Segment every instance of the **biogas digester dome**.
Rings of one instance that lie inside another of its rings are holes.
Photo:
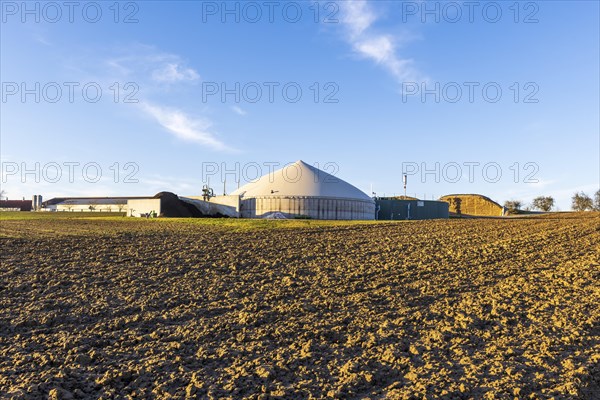
[[[302,161],[298,161],[281,169],[265,175],[256,181],[245,185],[230,194],[240,196],[240,216],[246,218],[263,218],[276,213],[282,213],[286,218],[303,217],[308,217],[316,219],[360,220],[373,220],[375,216],[375,202],[365,193],[348,183],[332,175],[307,164]]]

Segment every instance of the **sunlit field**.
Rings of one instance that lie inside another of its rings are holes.
[[[383,222],[338,222],[306,220],[134,219],[115,214],[65,213],[0,213],[0,392],[10,398],[50,397],[55,398],[265,398],[591,398],[600,397],[600,213],[570,213],[526,218]]]

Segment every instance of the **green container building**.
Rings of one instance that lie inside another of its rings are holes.
[[[449,205],[446,201],[410,200],[404,200],[379,198],[374,200],[376,201],[376,220],[415,220],[438,219],[445,219],[449,218]]]

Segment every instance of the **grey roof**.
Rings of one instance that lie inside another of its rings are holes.
[[[73,197],[57,198],[53,198],[42,203],[44,206],[53,205],[71,205],[94,204],[126,204],[127,200],[134,199],[148,199],[153,198],[148,196],[133,196],[129,197]]]

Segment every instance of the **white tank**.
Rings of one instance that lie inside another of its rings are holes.
[[[307,217],[317,219],[354,220],[375,220],[375,202],[366,194],[352,185],[332,175],[307,164],[300,160],[272,173],[266,175],[255,181],[242,186],[230,195],[235,196],[240,196],[241,203],[240,216],[248,218],[264,218],[274,213],[280,213],[289,218],[300,217]]]

